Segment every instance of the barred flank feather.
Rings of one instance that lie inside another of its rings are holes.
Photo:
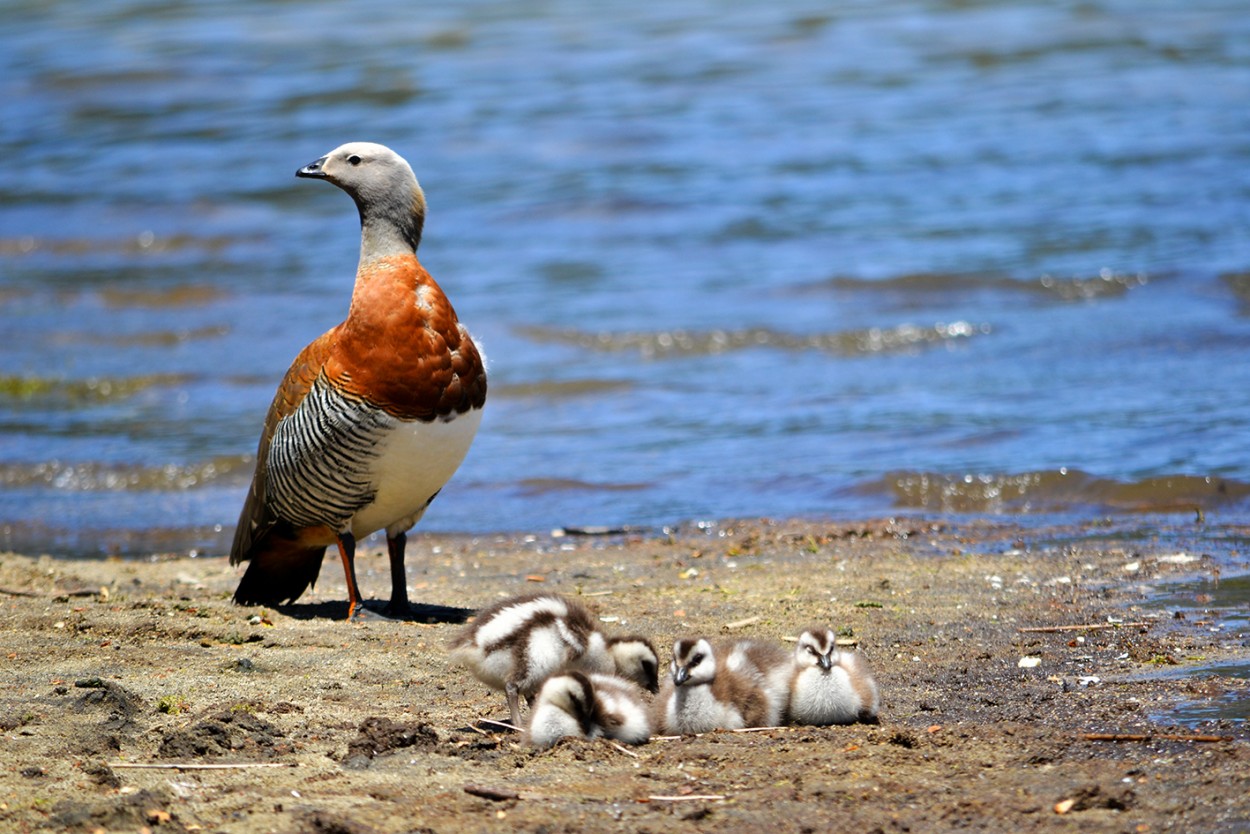
[[[377,445],[399,421],[365,402],[344,397],[333,388],[323,374],[316,381],[299,407],[277,426],[269,449],[266,490],[275,514],[297,528],[324,526],[335,532],[345,531],[354,513],[373,501],[375,491],[367,474],[377,455]]]

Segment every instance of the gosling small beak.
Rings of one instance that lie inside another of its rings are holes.
[[[831,670],[833,663],[831,656],[827,654],[819,655],[818,662],[821,669],[827,672]]]
[[[297,170],[296,175],[298,177],[324,179],[326,178],[323,167],[328,157],[322,157],[312,163]]]
[[[679,667],[673,671],[673,679],[674,685],[679,686],[683,685],[689,678],[689,670],[685,667]]]

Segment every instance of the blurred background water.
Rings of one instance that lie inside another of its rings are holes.
[[[0,5],[0,410],[0,547],[59,553],[225,552],[250,475],[260,423],[277,381],[299,348],[345,315],[359,243],[355,208],[336,188],[294,179],[294,171],[346,140],[382,141],[410,159],[431,205],[421,256],[492,359],[490,402],[477,444],[422,526],[443,531],[524,531],[585,524],[652,526],[727,516],[856,516],[905,512],[1131,518],[1178,512],[1245,524],[1250,502],[1250,14],[1235,0],[747,2],[680,0],[658,3],[486,0],[453,3],[105,0],[90,3],[11,0]]]

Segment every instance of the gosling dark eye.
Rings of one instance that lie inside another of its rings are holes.
[[[361,157],[354,154],[349,156],[347,160],[350,165],[354,166],[358,166],[362,161]]]
[[[703,654],[700,653],[695,655],[691,658],[690,665],[694,666],[702,662],[704,658]]]

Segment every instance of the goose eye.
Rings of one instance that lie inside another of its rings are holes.
[[[695,655],[691,658],[690,665],[694,666],[700,664],[703,660],[705,656],[701,653]]]
[[[362,161],[361,157],[354,154],[349,156],[347,160],[350,165],[354,166],[358,166]]]

